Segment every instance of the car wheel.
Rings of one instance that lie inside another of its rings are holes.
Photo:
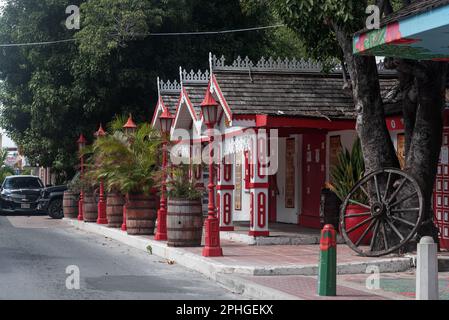
[[[48,210],[48,214],[51,218],[56,219],[61,219],[64,217],[63,210],[63,203],[62,199],[54,199],[49,203]]]

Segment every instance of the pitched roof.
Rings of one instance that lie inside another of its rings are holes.
[[[163,101],[165,106],[168,108],[169,112],[173,115],[175,115],[178,102],[180,97],[180,93],[175,94],[171,93],[165,93],[160,95]]]
[[[203,101],[207,88],[207,83],[205,84],[188,84],[184,85],[185,90],[187,93],[188,97],[192,104],[196,114],[198,118],[199,117],[201,110],[200,106],[202,101]]]
[[[168,109],[173,116],[176,112],[176,110],[180,96],[181,92],[181,84],[175,80],[174,82],[168,81],[166,82],[160,81],[159,85],[160,95],[161,98],[164,104]]]
[[[231,67],[226,67],[222,64],[214,69],[214,74],[221,90],[233,114],[257,114],[339,119],[354,119],[355,113],[352,93],[343,89],[344,82],[341,71],[334,70],[329,73],[324,73],[315,65],[307,63],[307,70],[303,70],[297,65],[285,63],[281,65],[277,64],[271,69],[266,65],[246,68],[234,63]],[[382,76],[381,85],[382,93],[385,97],[397,85],[396,74],[389,73]]]

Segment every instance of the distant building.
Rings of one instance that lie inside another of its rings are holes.
[[[19,170],[22,170],[25,165],[26,167],[26,160],[24,156],[20,155],[18,148],[14,141],[9,138],[5,132],[1,129],[0,130],[0,145],[2,149],[7,149],[8,151],[8,155],[5,164]]]

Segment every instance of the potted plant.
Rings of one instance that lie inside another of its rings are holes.
[[[203,224],[202,205],[201,201],[202,197],[202,191],[197,188],[195,179],[189,179],[189,167],[183,164],[171,169],[168,175],[167,188],[168,201],[167,210],[167,236],[168,240],[167,245],[174,247],[192,247],[201,246]]]
[[[154,183],[153,174],[157,166],[157,161],[161,140],[159,134],[147,124],[136,126],[134,130],[123,131],[118,129],[123,127],[123,118],[118,118],[110,125],[113,133],[95,141],[93,147],[94,161],[98,164],[95,169],[95,176],[104,180],[105,186],[108,191],[126,195],[126,222],[128,234],[153,235],[156,216],[157,198],[153,191]]]
[[[364,161],[360,141],[358,138],[354,144],[351,151],[344,149],[338,156],[337,164],[331,168],[332,183],[327,184],[329,187],[340,199],[343,202],[348,194],[358,181],[362,179],[365,171]],[[353,217],[345,218],[346,229],[350,229],[365,220],[367,217],[357,216]],[[367,224],[349,233],[348,236],[354,243],[360,238],[368,226]],[[346,211],[347,214],[357,214],[366,212],[366,208],[356,204],[348,204]],[[361,191],[354,195],[352,199],[360,203],[368,203],[369,198]],[[364,239],[363,244],[369,244],[373,233],[368,233]]]
[[[123,223],[123,213],[125,202],[125,195],[120,192],[120,187],[113,182],[108,180],[109,174],[113,168],[104,169],[105,161],[101,158],[103,154],[101,153],[100,146],[102,145],[94,142],[92,146],[87,148],[88,151],[91,155],[91,159],[90,163],[91,169],[90,173],[95,181],[103,181],[105,184],[105,191],[104,195],[106,203],[106,213],[108,224],[107,226],[111,228],[120,228]],[[108,132],[96,139],[103,139],[108,134],[114,134],[114,132],[120,132],[124,129],[122,127],[126,120],[125,116],[116,116],[114,120],[108,125]]]

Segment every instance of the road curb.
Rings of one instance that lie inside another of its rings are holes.
[[[290,275],[313,276],[317,275],[318,269],[317,265],[272,266],[254,267],[237,265],[233,266],[225,265],[217,261],[221,258],[206,258],[179,248],[168,247],[165,242],[160,242],[146,237],[138,236],[131,236],[121,230],[111,228],[93,223],[86,223],[81,221],[70,219],[64,219],[65,222],[78,229],[87,232],[93,233],[113,239],[131,247],[148,252],[148,247],[151,246],[151,253],[164,259],[171,260],[182,266],[199,272],[233,292],[238,293],[250,298],[274,300],[280,299],[285,300],[297,299],[299,298],[278,290],[263,286],[242,278],[239,276],[269,276]],[[398,272],[409,270],[413,265],[413,259],[410,257],[406,258],[393,258],[376,261],[338,264],[337,269],[337,274],[356,274],[365,273],[368,266],[378,266],[381,273]]]

